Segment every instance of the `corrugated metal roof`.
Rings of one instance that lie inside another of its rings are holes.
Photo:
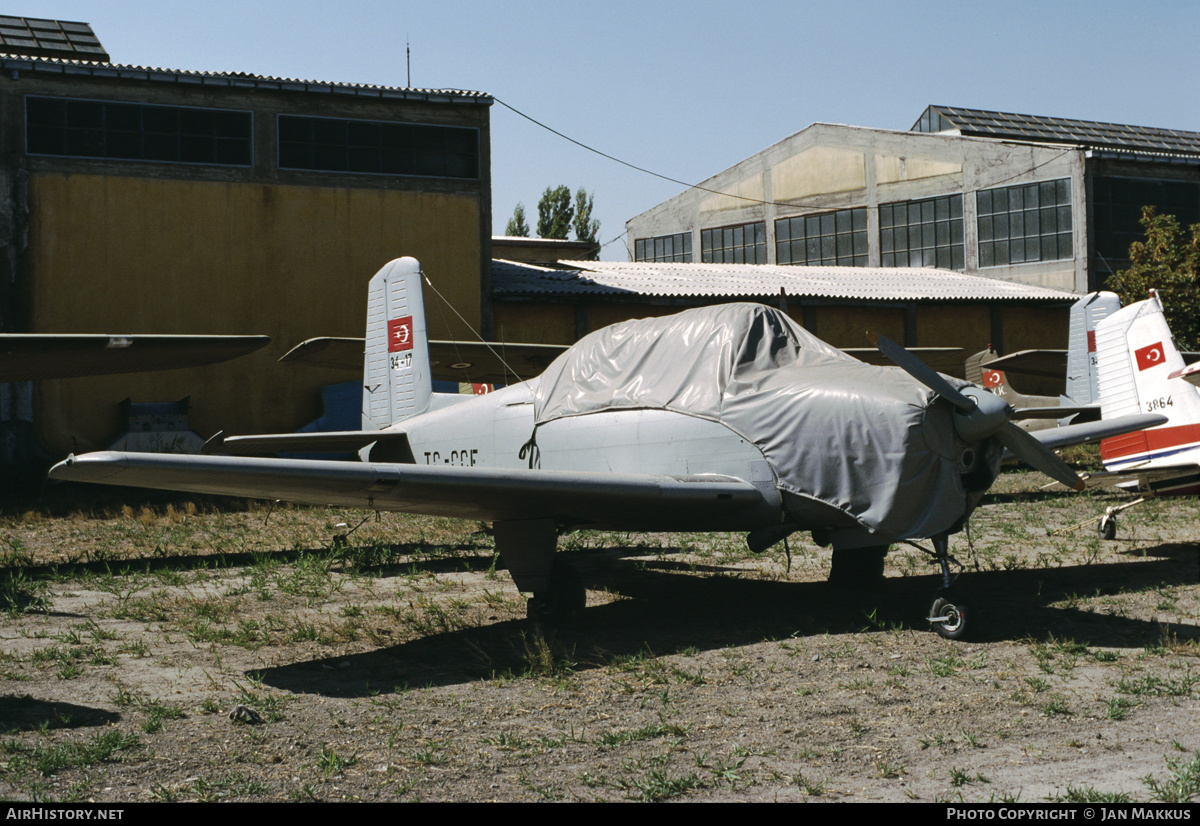
[[[497,297],[524,297],[584,295],[663,297],[774,297],[783,289],[788,296],[869,301],[1003,301],[1069,303],[1078,299],[1074,293],[932,268],[819,267],[776,265],[702,264],[559,261],[558,268],[500,260],[492,261],[492,293]]]
[[[1150,152],[1200,154],[1200,133],[1167,129],[998,112],[933,105],[927,110],[937,113],[964,136],[1001,138]]]
[[[363,97],[416,100],[434,103],[471,103],[491,105],[493,97],[486,93],[466,90],[411,88],[284,78],[233,72],[212,72],[168,69],[59,58],[43,58],[0,54],[0,70],[7,72],[28,72],[77,76],[88,76],[215,87],[248,88],[263,90],[351,95]]]

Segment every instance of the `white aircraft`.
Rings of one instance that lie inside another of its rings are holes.
[[[1166,418],[1162,425],[1105,439],[1101,443],[1101,457],[1106,472],[1089,476],[1088,486],[1116,486],[1158,496],[1194,495],[1200,492],[1200,390],[1192,383],[1200,368],[1188,368],[1175,345],[1158,296],[1153,293],[1149,299],[1128,306],[1099,323],[1096,332],[1100,401],[1104,418],[1141,414],[1157,414]],[[1117,513],[1144,500],[1139,500],[1108,509],[1097,525],[1102,538],[1115,539]]]
[[[661,531],[746,531],[751,550],[762,551],[797,531],[811,531],[816,542],[833,548],[832,580],[880,577],[889,543],[930,537],[942,576],[928,619],[940,634],[956,639],[966,632],[968,611],[953,590],[948,538],[962,527],[998,473],[1004,447],[1062,483],[1077,488],[1082,482],[1056,455],[1013,423],[1011,406],[978,386],[941,376],[894,343],[880,336],[877,345],[904,369],[866,365],[815,338],[777,310],[758,304],[721,305],[614,325],[586,336],[556,359],[541,376],[482,396],[432,393],[419,264],[409,257],[388,263],[370,282],[362,431],[237,437],[214,441],[222,456],[164,456],[111,452],[73,456],[51,469],[51,478],[492,520],[497,551],[521,591],[533,593],[528,612],[535,618],[563,620],[584,607],[585,593],[577,576],[555,552],[558,534],[578,528]],[[362,463],[249,457],[279,451],[360,450]]]

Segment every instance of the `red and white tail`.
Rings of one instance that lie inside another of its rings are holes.
[[[362,424],[364,430],[381,430],[429,409],[432,392],[431,371],[419,263],[415,258],[405,257],[388,262],[370,281],[367,313]]]
[[[1101,321],[1096,330],[1099,389],[1103,420],[1140,413],[1158,414],[1169,418],[1165,425],[1104,440],[1100,449],[1106,469],[1116,471],[1133,469],[1146,470],[1195,461],[1195,454],[1185,455],[1200,448],[1200,390],[1177,376],[1184,367],[1184,362],[1174,343],[1158,296],[1153,294],[1149,299],[1129,306]]]

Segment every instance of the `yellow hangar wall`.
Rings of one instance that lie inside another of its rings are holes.
[[[31,311],[30,332],[224,334],[266,334],[273,342],[260,352],[222,364],[185,370],[41,382],[34,394],[34,417],[42,443],[55,454],[104,448],[124,430],[119,402],[165,402],[191,396],[190,427],[206,437],[221,429],[229,433],[292,431],[320,415],[319,387],[345,380],[333,371],[277,364],[277,359],[298,342],[314,336],[363,336],[368,280],[385,262],[404,255],[416,257],[438,291],[478,330],[480,326],[481,203],[477,197],[423,192],[187,181],[87,175],[33,174],[29,181],[30,230],[26,266]],[[452,311],[438,312],[432,296],[426,295],[431,337],[476,338]]]

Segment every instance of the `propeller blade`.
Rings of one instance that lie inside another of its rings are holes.
[[[1085,487],[1084,481],[1056,454],[1018,426],[1010,422],[1002,428],[996,434],[1003,445],[1018,458],[1036,469],[1075,491],[1082,491]]]
[[[976,403],[954,388],[939,374],[904,348],[882,335],[874,332],[867,334],[874,345],[898,366],[914,378],[964,412],[968,412],[975,409]]]

